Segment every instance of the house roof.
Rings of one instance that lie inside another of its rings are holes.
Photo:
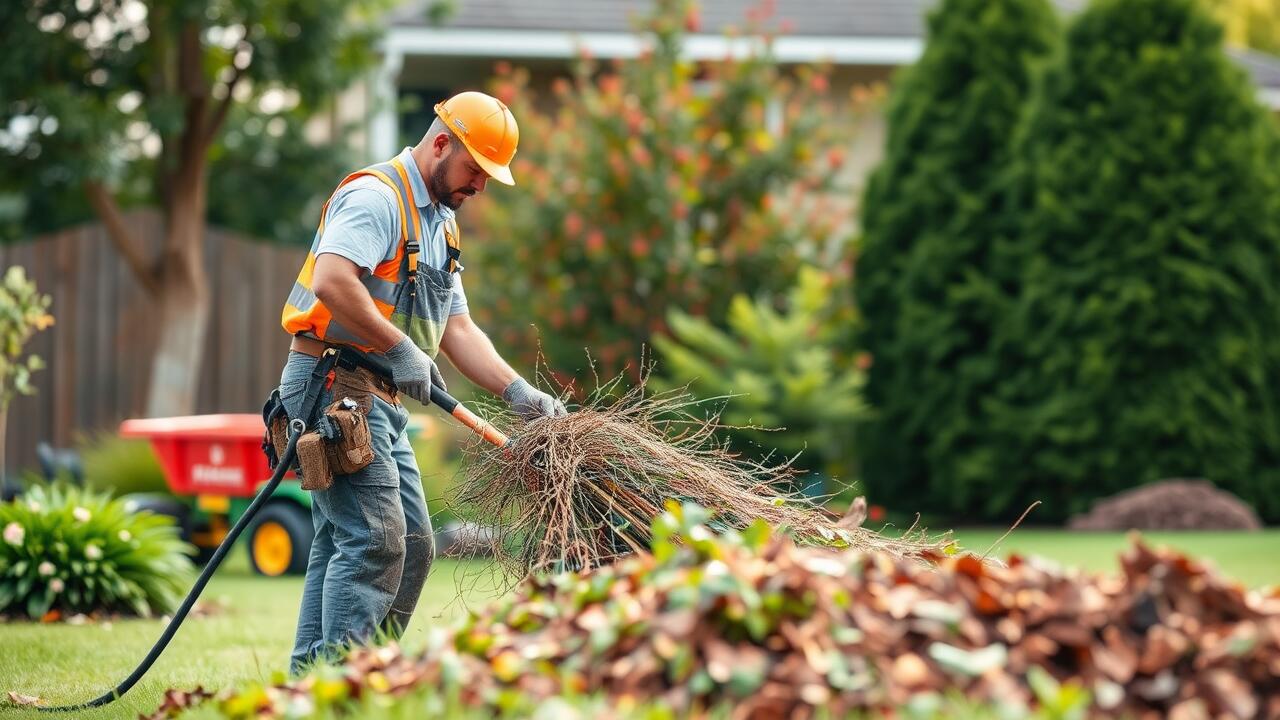
[[[1260,87],[1280,89],[1280,57],[1256,51],[1243,49],[1231,48],[1226,51],[1237,63],[1247,70]]]
[[[458,0],[454,11],[438,27],[430,24],[428,10],[437,0],[407,0],[390,13],[390,30],[384,47],[390,54],[525,57],[570,57],[582,46],[599,56],[633,56],[641,50],[632,21],[652,9],[652,0]],[[922,52],[926,13],[938,0],[774,0],[775,18],[791,26],[774,44],[775,55],[783,62],[831,61],[838,64],[895,65],[912,63]],[[720,33],[728,25],[743,27],[748,9],[758,5],[758,0],[703,0],[699,1],[701,31],[687,37],[685,50],[695,57],[716,57],[742,47],[745,41],[729,42]],[[1280,58],[1262,52],[1232,49],[1227,52],[1250,74],[1268,105],[1280,108]],[[1079,11],[1085,0],[1052,0],[1066,15]]]
[[[455,11],[442,25],[451,28],[556,31],[561,32],[629,32],[633,30],[631,19],[651,11],[653,0],[459,0]],[[791,34],[807,36],[845,37],[919,38],[924,32],[924,9],[934,3],[928,0],[775,0],[775,17],[792,23]],[[758,3],[747,0],[702,0],[699,4],[701,27],[711,33],[729,25],[743,26],[747,10]],[[391,13],[392,26],[429,26],[427,10],[434,0],[410,0]]]

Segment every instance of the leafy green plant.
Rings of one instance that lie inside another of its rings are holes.
[[[840,294],[833,291],[836,281],[832,274],[808,267],[802,269],[778,310],[768,298],[752,299],[744,293],[733,296],[722,324],[674,310],[667,316],[672,336],[655,336],[653,343],[660,353],[659,375],[652,383],[660,390],[684,386],[698,399],[732,398],[723,404],[722,423],[739,428],[730,433],[735,449],[759,457],[775,450],[787,454],[801,453],[797,466],[832,473],[849,472],[853,466],[849,450],[853,426],[870,415],[862,394],[866,374],[856,358],[838,348],[843,331],[857,319]]]
[[[0,614],[38,619],[53,609],[65,614],[97,611],[148,614],[171,611],[181,597],[191,573],[188,549],[169,519],[146,512],[130,513],[123,502],[104,495],[70,486],[33,487],[21,498],[0,507]]]
[[[148,441],[121,438],[110,433],[101,433],[87,438],[80,446],[86,487],[116,497],[133,493],[170,493],[163,470]]]
[[[747,287],[762,292],[785,290],[801,263],[835,264],[842,250],[836,225],[844,218],[812,200],[842,160],[835,130],[842,125],[824,102],[828,79],[819,69],[801,68],[785,74],[770,54],[771,33],[753,27],[763,49],[745,57],[695,63],[680,56],[685,31],[699,22],[695,6],[687,0],[659,0],[637,39],[649,49],[638,58],[606,64],[582,58],[572,79],[553,83],[554,112],[529,89],[525,73],[502,67],[492,92],[511,106],[525,139],[515,160],[516,183],[468,214],[478,240],[467,244],[482,284],[503,289],[472,296],[472,310],[507,348],[522,350],[524,362],[534,363],[540,350],[551,370],[566,376],[589,372],[583,349],[588,348],[601,376],[610,377],[640,354],[642,345],[665,330],[667,309],[678,306],[693,314],[721,318],[733,293]]]
[[[15,396],[33,394],[35,389],[31,382],[31,374],[43,368],[45,363],[39,356],[32,354],[23,359],[23,349],[31,336],[53,324],[54,320],[47,310],[51,304],[51,297],[38,292],[33,282],[27,279],[25,271],[21,266],[13,266],[6,271],[0,284],[0,480],[6,469],[5,441],[8,407]]]

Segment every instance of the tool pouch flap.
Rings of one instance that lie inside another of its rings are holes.
[[[374,459],[371,434],[366,413],[357,402],[346,396],[329,405],[325,410],[318,429],[327,441],[325,445],[330,467],[335,474],[350,474],[366,468]]]

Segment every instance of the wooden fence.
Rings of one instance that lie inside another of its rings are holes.
[[[21,264],[42,292],[52,296],[56,324],[35,336],[27,348],[46,360],[48,367],[35,375],[36,395],[17,398],[9,408],[7,464],[9,472],[36,466],[35,446],[40,440],[65,448],[87,433],[115,430],[120,421],[143,412],[154,342],[156,313],[100,225],[80,226],[16,245],[0,246],[0,271]],[[256,412],[278,380],[289,340],[278,323],[282,305],[307,251],[256,243],[213,227],[207,231],[205,253],[213,304],[205,346],[204,382],[199,393],[196,412]],[[126,222],[152,251],[160,247],[163,229],[162,216],[150,210],[127,214]]]

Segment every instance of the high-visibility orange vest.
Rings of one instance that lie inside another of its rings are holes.
[[[409,284],[415,282],[420,244],[420,217],[406,169],[400,158],[396,158],[352,173],[345,177],[334,192],[359,177],[373,176],[392,188],[397,199],[401,222],[401,237],[396,253],[392,258],[377,265],[372,273],[361,278],[380,313],[390,321],[401,293]],[[332,195],[321,210],[321,220],[310,250],[282,311],[282,327],[292,335],[303,335],[331,343],[350,345],[365,351],[373,350],[360,337],[337,322],[311,289],[316,253],[325,225],[324,220]],[[460,240],[456,222],[451,218],[445,230],[448,257],[447,272],[455,272],[460,254]]]

